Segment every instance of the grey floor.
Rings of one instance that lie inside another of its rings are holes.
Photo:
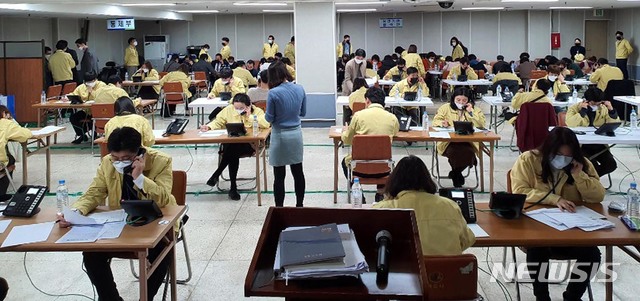
[[[269,183],[269,191],[263,195],[263,206],[258,207],[256,193],[243,193],[241,201],[232,201],[204,184],[215,168],[217,160],[217,148],[211,146],[195,148],[191,147],[157,147],[173,156],[173,170],[188,170],[188,202],[190,219],[186,228],[194,275],[189,283],[178,287],[179,300],[244,300],[244,280],[268,208],[273,205],[272,183]],[[80,253],[1,253],[0,275],[8,280],[10,287],[8,300],[79,300],[94,299],[92,287],[82,268]],[[305,206],[326,207],[339,207],[346,205],[346,181],[340,176],[339,204],[332,203],[332,173],[333,151],[327,128],[304,128],[305,156],[304,166],[307,185]],[[72,195],[72,202],[89,185],[100,160],[92,156],[88,144],[74,146],[70,144],[73,134],[67,122],[68,130],[59,137],[59,144],[53,151],[52,174],[53,183],[65,179]],[[616,146],[612,152],[619,159],[619,168],[612,174],[613,184],[605,201],[624,199],[615,193],[626,190],[635,172],[640,169],[638,148],[629,146]],[[639,292],[636,275],[640,272],[640,265],[620,251],[615,251],[614,260],[622,265],[616,267],[615,300],[636,300]],[[517,157],[517,153],[510,151],[506,146],[511,136],[511,126],[503,126],[499,130],[503,140],[496,152],[495,191],[505,190],[505,175]],[[129,271],[129,261],[114,260],[112,267],[120,292],[125,300],[138,300],[138,284]],[[515,300],[515,285],[505,282],[506,293],[484,272],[480,270],[478,287],[481,294],[488,300]],[[472,248],[467,251],[476,255],[483,270],[488,272],[490,264],[502,261],[502,248]],[[394,143],[394,159],[398,160],[409,154],[417,155],[430,165],[432,150],[426,151],[424,145],[407,146]],[[36,155],[29,159],[30,183],[44,184],[44,155]],[[253,160],[243,158],[239,176],[250,176],[254,174]],[[604,284],[592,283],[596,300],[604,300]],[[185,277],[185,258],[181,248],[178,253],[179,277]],[[552,300],[560,300],[564,285],[551,285]],[[523,300],[534,300],[530,285],[522,286]],[[476,193],[476,202],[488,202],[488,194]],[[55,206],[55,197],[47,197],[42,206]],[[293,194],[287,194],[285,204],[291,206],[295,202]],[[286,182],[287,191],[294,190],[290,175]],[[22,175],[19,167],[14,175],[19,185]],[[156,124],[156,129],[162,129],[168,122],[160,120]],[[448,171],[447,163],[441,160],[441,169]],[[523,252],[518,251],[519,262],[524,260]],[[61,297],[57,294],[80,294],[88,297],[76,295]],[[485,103],[480,103],[485,112],[490,112]],[[195,127],[196,122],[193,116],[189,128]],[[373,200],[373,193],[369,192],[366,197]],[[428,110],[432,117],[436,108]],[[35,286],[50,295],[40,293]],[[269,169],[270,182],[274,177]]]

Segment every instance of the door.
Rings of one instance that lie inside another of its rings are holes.
[[[608,20],[585,20],[585,38],[584,45],[586,49],[586,56],[589,57],[594,56],[598,58],[604,58],[608,57],[607,53],[608,43],[607,29],[608,29]]]

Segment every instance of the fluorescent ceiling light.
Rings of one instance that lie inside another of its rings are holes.
[[[520,2],[558,2],[558,0],[502,0],[501,2],[507,3]]]
[[[338,9],[337,12],[373,12],[378,11],[374,8],[369,8],[371,9]]]
[[[232,4],[235,6],[287,6],[287,3],[275,2],[236,2]]]
[[[292,13],[295,11],[293,10],[276,10],[264,9],[266,10],[262,10],[263,12],[268,13]]]
[[[382,5],[387,3],[389,2],[336,2],[335,5]]]
[[[566,6],[568,7],[549,7],[549,9],[556,10],[563,9],[572,10],[587,9],[591,9],[594,7],[572,7]]]
[[[506,8],[502,7],[465,7],[460,9],[464,10],[503,10]]]
[[[173,3],[123,3],[118,5],[122,6],[174,6],[177,4]]]
[[[189,13],[200,14],[215,13],[219,13],[219,11],[217,10],[181,10],[179,11],[175,11],[178,13]]]

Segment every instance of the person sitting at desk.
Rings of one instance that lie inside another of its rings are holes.
[[[107,85],[100,89],[95,93],[95,103],[99,104],[104,103],[114,103],[118,98],[123,97],[129,97],[128,93],[121,87],[122,83],[120,76],[116,75],[111,75],[107,80]],[[137,99],[138,104],[141,102]]]
[[[248,131],[252,129],[254,118],[256,115],[258,122],[259,128],[264,129],[269,128],[270,124],[265,120],[265,114],[263,110],[251,104],[250,98],[245,93],[239,93],[234,96],[233,103],[224,108],[220,113],[218,113],[215,119],[207,125],[202,125],[200,130],[204,132],[211,130],[225,129],[228,123],[243,123]],[[250,156],[256,152],[249,143],[227,143],[222,145],[221,159],[217,169],[207,181],[207,185],[214,187],[217,185],[220,176],[226,167],[229,166],[230,189],[228,195],[231,200],[240,200],[240,195],[237,189],[237,176],[239,168],[239,159],[242,157]]]
[[[349,97],[349,103],[348,107],[345,107],[343,114],[344,118],[344,122],[350,123],[353,113],[353,103],[366,103],[365,95],[369,87],[364,78],[357,78],[354,80],[354,84],[353,88],[354,90]]]
[[[241,60],[237,62],[238,67],[234,69],[233,70],[233,77],[236,77],[241,79],[245,87],[245,89],[249,89],[249,87],[253,87],[257,85],[258,84],[256,79],[251,73],[251,72],[246,69],[244,61]]]
[[[246,93],[245,84],[244,86],[243,80],[233,75],[233,70],[229,68],[225,68],[221,70],[219,79],[215,81],[210,93],[208,94],[208,98],[211,99],[219,97],[221,92],[231,92],[233,98],[234,96],[240,93]],[[231,103],[231,100],[228,101]]]
[[[546,70],[548,75],[535,81],[535,82],[545,79],[549,80],[552,84],[552,91],[554,96],[556,96],[560,93],[567,93],[571,91],[565,82],[565,78],[562,74],[561,75],[562,71],[558,65],[549,65]],[[537,89],[536,83],[534,83],[531,90],[533,91]]]
[[[178,71],[181,65],[179,62],[180,59],[179,54],[174,54],[176,53],[172,54],[170,59],[163,67],[163,72],[168,72],[168,73],[176,71]]]
[[[527,203],[556,206],[563,211],[575,212],[576,208],[575,202],[598,203],[603,202],[605,190],[593,165],[582,153],[577,137],[572,130],[564,127],[556,127],[551,131],[543,144],[536,149],[525,152],[519,156],[511,171],[511,190],[516,194],[525,194]],[[543,247],[527,248],[526,252],[529,273],[533,281],[533,290],[536,300],[551,300],[548,288],[548,283],[544,279],[548,272],[548,262],[550,258],[577,259],[576,266],[584,275],[590,275],[581,281],[571,280],[562,296],[564,300],[580,300],[586,289],[589,281],[594,276],[601,259],[600,252],[597,246],[587,247]],[[582,277],[574,273],[570,278]]]
[[[516,119],[519,111],[523,104],[528,103],[553,103],[547,96],[552,84],[549,80],[543,78],[536,81],[534,89],[529,92],[524,92],[524,89],[521,88],[512,98],[511,105],[515,113],[511,114],[505,114],[505,118],[512,124],[515,124]]]
[[[437,195],[438,187],[434,182],[424,162],[413,154],[403,158],[397,163],[388,179],[385,189],[385,200],[374,204],[372,208],[403,209],[411,209],[415,211],[423,255],[460,255],[465,250],[473,245],[475,241],[475,236],[468,226],[458,205],[451,200]]]
[[[157,81],[160,79],[158,71],[155,69],[150,61],[145,61],[142,66],[134,75],[142,77],[142,81]],[[161,85],[156,85],[152,86],[141,86],[138,91],[138,96],[142,99],[158,99],[160,94]]]
[[[610,66],[606,58],[600,58],[595,66],[595,70],[590,77],[590,82],[597,84],[597,86],[600,90],[605,91],[610,80],[620,80],[624,79],[624,75],[620,68],[616,67]]]
[[[373,68],[373,63],[369,61],[368,60],[366,64],[365,77],[375,79],[376,81],[379,80],[379,77],[377,73]],[[354,89],[355,91],[355,88]]]
[[[183,64],[182,64],[177,71],[170,72],[163,77],[159,82],[160,86],[164,86],[165,83],[172,82],[180,82],[182,87],[188,103],[196,89],[194,86],[191,86],[191,80],[189,76],[188,66]],[[176,105],[168,105],[169,109],[167,112],[164,105],[162,111],[162,117],[169,117],[175,113]]]
[[[455,77],[456,81],[460,76],[460,75],[465,74],[467,75],[467,80],[477,80],[478,76],[475,71],[471,68],[469,64],[469,59],[466,57],[464,57],[459,60],[459,65],[452,68],[451,69],[447,77],[447,79],[454,79]]]
[[[107,200],[107,204],[111,209],[120,208],[120,200],[153,200],[159,207],[172,206],[176,205],[176,199],[171,195],[172,185],[172,157],[155,149],[142,147],[140,133],[130,127],[124,127],[114,130],[111,134],[107,143],[109,154],[103,157],[95,177],[87,190],[76,202],[71,205],[72,209],[83,215],[87,215]],[[113,253],[84,251],[83,256],[83,262],[88,276],[95,287],[100,300],[123,300],[119,295],[110,265],[112,258],[118,255]],[[148,299],[152,301],[167,274],[172,254],[168,254],[159,264],[147,282]],[[152,263],[160,255],[166,246],[164,241],[160,240],[155,248],[149,249],[147,259]],[[69,222],[65,220],[63,215],[58,215],[59,226],[63,228],[71,226]],[[124,170],[128,167],[132,167],[132,172],[124,174]],[[141,154],[142,149],[147,152]]]
[[[354,135],[389,135],[391,140],[399,131],[399,124],[398,119],[394,114],[390,113],[385,110],[385,94],[383,89],[373,87],[368,89],[365,95],[365,99],[366,109],[360,111],[354,114],[347,130],[342,133],[341,139],[345,145],[351,145]],[[349,154],[342,160],[342,165],[345,176],[348,180],[353,181],[349,178],[349,174],[351,159],[351,155]],[[383,199],[382,190],[385,187],[379,186],[375,198],[376,202]],[[356,173],[354,176],[358,176]]]
[[[152,127],[147,119],[143,116],[136,113],[136,107],[131,99],[127,97],[119,97],[114,103],[114,107],[115,117],[111,118],[105,125],[104,130],[104,136],[106,141],[114,130],[125,126],[132,127],[141,134],[142,144],[146,147],[152,147],[155,143],[155,138]]]
[[[280,60],[284,63],[287,70],[290,74],[295,81],[296,75],[296,71],[294,67],[292,66],[292,62],[287,58],[283,58]]]
[[[495,83],[502,80],[510,80],[517,81],[519,86],[523,85],[521,80],[516,74],[512,73],[511,67],[507,64],[502,64],[500,69],[499,71],[494,77],[492,81]],[[495,64],[494,67],[495,69]]]
[[[83,102],[94,101],[98,91],[107,85],[106,84],[96,79],[97,75],[92,71],[85,74],[85,83],[77,86],[75,90],[68,95],[79,96]],[[71,115],[69,119],[77,138],[71,143],[75,144],[79,144],[84,141],[88,141],[87,132],[92,126],[91,116],[87,110],[78,110]]]
[[[433,122],[433,127],[452,127],[455,121],[467,121],[472,122],[475,128],[485,128],[485,116],[481,109],[475,106],[473,99],[471,90],[464,87],[459,87],[454,90],[450,99],[450,103],[441,106],[434,117]],[[459,142],[437,142],[437,148],[438,154],[447,157],[452,170],[450,171],[448,176],[453,182],[454,187],[462,187],[466,181],[461,171],[477,164],[476,155],[478,151],[478,143]]]
[[[409,67],[407,70],[407,78],[395,84],[390,91],[389,96],[403,98],[406,92],[417,92],[421,89],[421,97],[428,97],[429,93],[429,89],[426,84],[423,77],[419,76],[419,71],[414,67]],[[409,115],[412,119],[411,123],[416,126],[420,120],[420,111],[418,107],[394,107],[394,113],[402,115]],[[421,99],[417,99],[416,95],[416,101],[421,101]]]
[[[0,179],[0,202],[7,201],[11,196],[6,194],[9,184],[10,184],[9,179],[4,173],[8,172],[11,176],[15,167],[15,159],[9,151],[8,144],[10,141],[25,142],[33,136],[31,130],[21,127],[18,123],[14,121],[9,110],[6,106],[0,105],[0,164],[5,168],[0,173],[1,178]]]
[[[394,76],[400,76],[400,79],[403,80],[407,78],[407,75],[405,71],[406,63],[407,62],[403,59],[399,59],[396,66],[392,67],[384,76],[383,80],[392,80]]]
[[[568,127],[599,127],[606,123],[621,122],[617,112],[612,106],[611,102],[605,100],[604,93],[599,89],[595,87],[590,87],[584,94],[584,101],[574,105],[568,109],[566,117],[566,123]],[[584,156],[590,158],[598,175],[601,177],[612,172],[618,167],[615,159],[609,150],[608,145],[602,144],[583,144],[581,148]],[[592,157],[597,154],[599,155]]]
[[[250,98],[252,103],[261,102],[266,102],[268,95],[269,90],[268,81],[268,71],[264,70],[259,73],[258,80],[257,78],[258,83],[257,87],[249,88],[247,94]]]

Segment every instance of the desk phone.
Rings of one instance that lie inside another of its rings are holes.
[[[39,212],[39,205],[48,191],[48,188],[44,186],[40,186],[22,185],[9,202],[3,213],[4,216],[27,217],[31,217]]]
[[[467,223],[476,223],[476,212],[473,192],[471,189],[457,188],[441,188],[439,191],[439,195],[450,199],[457,203],[460,207],[462,214],[465,219]]]

